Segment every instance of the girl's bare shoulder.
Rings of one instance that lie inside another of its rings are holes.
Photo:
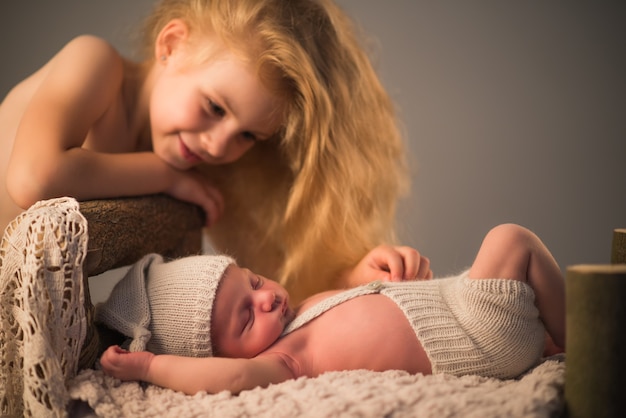
[[[104,39],[93,35],[79,35],[72,39],[60,50],[59,55],[63,54],[71,56],[78,55],[82,56],[85,61],[89,58],[97,59],[99,63],[105,62],[114,62],[122,59],[120,54],[111,43]]]
[[[37,94],[33,91],[31,106],[39,110],[56,108],[63,118],[72,120],[76,117],[81,117],[88,126],[108,109],[121,92],[125,73],[125,60],[113,46],[104,39],[89,35],[81,35],[71,40],[40,70],[33,75],[29,83],[34,84]]]
[[[81,35],[68,42],[57,54],[50,62],[50,71],[55,73],[64,74],[79,80],[94,80],[99,79],[101,81],[122,79],[124,68],[124,59],[118,51],[107,41],[101,38],[90,35]]]
[[[7,96],[15,96],[12,100],[21,103],[30,101],[32,96],[42,85],[65,91],[67,96],[67,87],[85,83],[94,83],[99,78],[101,83],[112,83],[118,80],[122,80],[124,65],[124,60],[111,44],[101,38],[90,35],[82,35],[74,38],[66,44],[48,61],[36,71],[13,87]]]

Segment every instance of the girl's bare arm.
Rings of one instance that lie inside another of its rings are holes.
[[[12,197],[19,206],[26,207],[40,199],[61,195],[73,195],[82,199],[82,193],[93,193],[100,185],[96,179],[90,184],[93,172],[104,164],[94,165],[93,153],[82,152],[80,149],[86,141],[88,133],[97,123],[108,124],[112,122],[100,120],[114,105],[114,100],[120,96],[124,74],[124,62],[114,49],[105,42],[94,37],[84,36],[71,41],[36,74],[38,81],[25,109],[18,126],[8,170],[8,187]],[[115,141],[130,141],[126,138],[111,138],[110,148],[119,149]]]
[[[219,191],[195,174],[174,169],[151,152],[137,152],[137,134],[132,133],[131,120],[127,102],[122,104],[124,72],[124,61],[114,49],[103,40],[89,36],[81,36],[68,43],[40,72],[41,79],[22,116],[16,135],[7,175],[7,187],[12,199],[24,209],[39,200],[62,196],[71,196],[81,200],[112,197],[165,193],[202,206],[210,223],[218,218],[222,210],[222,198]],[[107,133],[110,125],[115,126],[110,132],[122,132],[121,135],[99,134],[95,151],[83,146],[90,132],[95,127]],[[126,113],[128,120],[119,115]]]

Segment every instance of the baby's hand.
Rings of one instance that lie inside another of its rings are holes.
[[[224,203],[222,194],[219,190],[208,182],[208,180],[195,170],[180,171],[172,168],[174,179],[171,187],[164,192],[178,199],[196,204],[203,208],[206,215],[206,226],[208,227],[214,224],[222,214],[224,209]]]
[[[100,361],[104,373],[108,375],[124,381],[131,380],[143,380],[147,374],[154,354],[147,352],[130,352],[117,346],[110,346],[103,354]]]
[[[430,262],[428,258],[424,257],[416,250],[410,247],[404,246],[393,246],[381,245],[370,251],[349,274],[347,282],[353,286],[370,282],[375,280],[388,281],[398,281],[431,279],[433,274],[430,268]]]

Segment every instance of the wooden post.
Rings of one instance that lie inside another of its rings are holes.
[[[568,267],[566,274],[566,340],[567,360],[565,386],[566,415],[571,418],[586,417],[596,418],[626,416],[626,333],[623,328],[626,321],[626,263],[613,265],[581,265]]]
[[[619,229],[615,229],[613,235],[611,261],[612,264],[626,264],[626,228],[621,228]]]

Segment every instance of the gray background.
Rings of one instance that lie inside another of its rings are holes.
[[[375,65],[399,109],[407,134],[413,180],[411,195],[401,202],[399,217],[401,239],[431,258],[433,270],[440,275],[454,272],[470,264],[485,232],[498,223],[515,221],[536,231],[551,249],[562,268],[575,263],[608,263],[613,228],[626,226],[626,7],[622,1],[550,1],[504,2],[492,1],[338,0],[370,36]],[[126,54],[133,52],[129,35],[135,23],[149,11],[152,0],[81,0],[25,1],[18,2],[0,1],[2,57],[0,72],[0,94],[41,65],[75,34],[90,33],[105,37]]]

